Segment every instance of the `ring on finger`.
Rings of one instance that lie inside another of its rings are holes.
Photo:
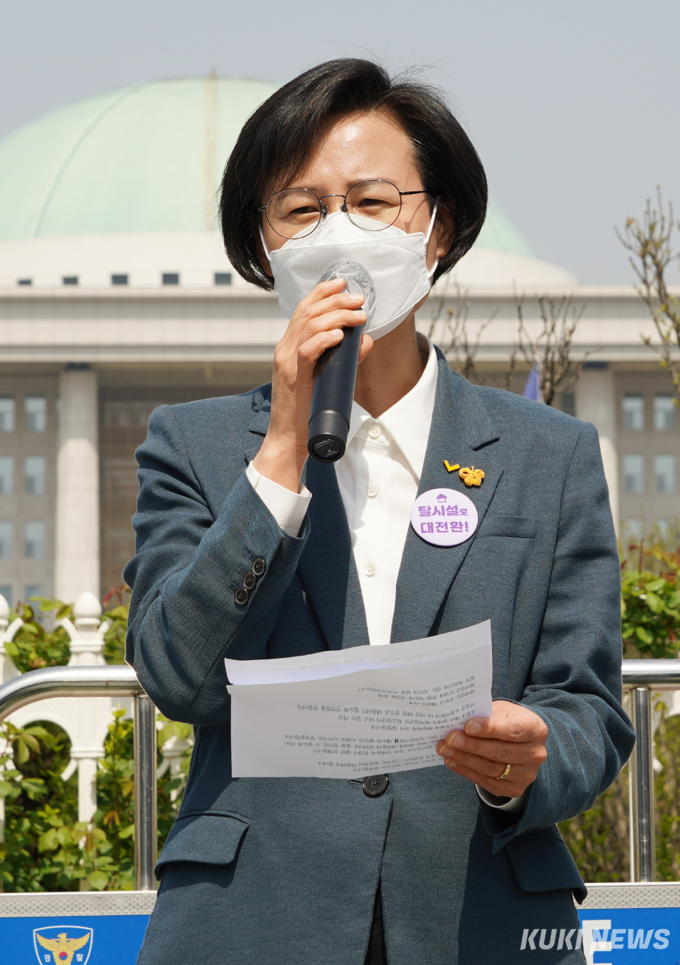
[[[505,779],[509,776],[511,768],[511,764],[508,763],[505,767],[503,773],[499,776],[497,778],[498,781]]]

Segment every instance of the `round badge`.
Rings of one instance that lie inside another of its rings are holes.
[[[451,489],[431,489],[420,495],[414,503],[411,512],[411,524],[416,533],[424,540],[437,546],[452,546],[467,541],[475,532],[478,525],[478,512],[470,498]]]

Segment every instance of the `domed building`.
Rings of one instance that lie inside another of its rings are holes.
[[[134,85],[61,107],[0,140],[0,592],[13,601],[42,593],[71,600],[86,589],[101,594],[121,583],[121,569],[134,550],[130,521],[137,492],[133,449],[144,439],[149,413],[159,404],[242,391],[269,380],[273,350],[286,325],[274,296],[245,284],[227,262],[216,226],[217,191],[224,163],[244,121],[276,87],[262,80],[209,77]],[[598,425],[614,511],[632,533],[676,518],[675,467],[680,450],[669,384],[640,338],[651,326],[632,287],[580,286],[570,272],[537,258],[512,222],[494,202],[478,243],[422,309],[418,324],[456,358],[451,331],[465,329],[472,346],[483,332],[475,360],[478,379],[505,386],[517,330],[517,301],[521,300],[529,331],[539,332],[538,297],[567,298],[581,315],[574,356],[590,353],[578,384],[557,400],[564,409]],[[521,392],[529,368],[521,354],[508,384]]]

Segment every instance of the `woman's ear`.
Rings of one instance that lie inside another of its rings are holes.
[[[453,244],[455,236],[455,224],[453,214],[448,208],[442,206],[438,208],[434,229],[436,240],[436,257],[440,260],[448,254]]]

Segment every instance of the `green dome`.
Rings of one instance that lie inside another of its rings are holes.
[[[480,248],[533,258],[535,257],[534,251],[510,219],[494,201],[490,199],[485,222],[475,245],[476,248]]]
[[[195,79],[174,79],[131,86],[61,107],[0,140],[0,241],[53,237],[134,233],[165,233],[215,230],[216,194],[223,166],[245,120],[278,86],[261,80],[210,77]],[[499,207],[493,205],[476,247],[532,257],[531,248]]]
[[[63,236],[150,232],[188,232],[213,229],[215,197],[224,163],[246,118],[277,88],[274,84],[256,80],[211,78],[178,79],[131,86],[64,106],[15,131],[0,142],[0,240]]]

